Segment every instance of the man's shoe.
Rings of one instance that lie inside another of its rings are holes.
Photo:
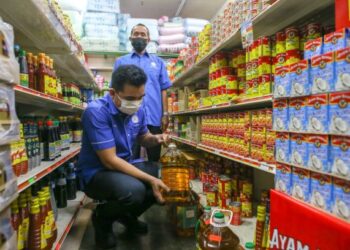
[[[148,232],[148,226],[146,223],[139,220],[135,217],[128,215],[122,217],[117,219],[118,222],[125,226],[128,233],[135,234],[147,234]]]
[[[95,232],[95,242],[97,246],[101,249],[110,249],[115,247],[116,245],[116,238],[113,232],[113,227],[112,229],[113,222],[100,217],[94,212],[92,216],[92,221]]]

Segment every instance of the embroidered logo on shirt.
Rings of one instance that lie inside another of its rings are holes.
[[[138,123],[139,121],[139,119],[137,115],[133,115],[131,119],[133,123]]]

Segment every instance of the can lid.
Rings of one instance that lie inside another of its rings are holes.
[[[249,249],[253,249],[255,246],[256,245],[252,242],[248,242],[245,244],[245,248]]]

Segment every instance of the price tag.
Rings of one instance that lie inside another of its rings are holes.
[[[34,183],[36,179],[36,176],[33,177],[28,180],[28,181],[30,184]]]

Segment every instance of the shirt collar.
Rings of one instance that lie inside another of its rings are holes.
[[[112,115],[116,115],[120,113],[120,112],[117,108],[113,100],[110,95],[111,94],[107,94],[106,97],[108,103],[108,107],[109,111]]]
[[[147,49],[143,55],[141,55],[137,54],[135,50],[133,48],[131,55],[131,57],[136,56],[142,57],[145,56],[149,57],[149,52],[148,54]]]

